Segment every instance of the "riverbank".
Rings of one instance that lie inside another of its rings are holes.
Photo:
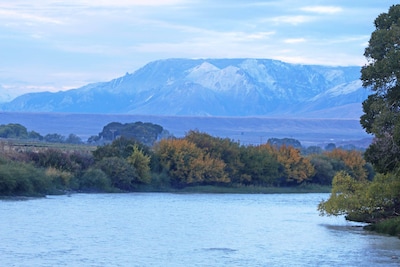
[[[386,219],[376,223],[369,225],[364,228],[367,230],[372,231],[393,236],[396,236],[400,238],[400,217],[396,217],[392,218]]]
[[[331,186],[324,186],[311,184],[309,185],[302,185],[290,187],[273,187],[251,186],[234,186],[230,187],[205,185],[206,186],[192,186],[179,189],[170,187],[163,187],[159,188],[148,185],[144,185],[131,192],[126,192],[118,190],[117,191],[113,190],[108,192],[88,190],[70,191],[57,191],[48,195],[64,195],[79,193],[126,193],[132,193],[136,192],[143,193],[167,193],[210,194],[276,194],[321,193],[331,193]],[[47,196],[37,194],[29,195],[23,194],[25,195],[0,195],[0,200],[27,200],[45,197]]]
[[[331,186],[324,186],[311,184],[309,185],[302,185],[290,187],[273,187],[251,186],[234,186],[230,187],[224,186],[213,186],[209,185],[199,186],[193,186],[185,187],[181,189],[171,188],[154,188],[146,186],[139,188],[139,192],[150,192],[173,193],[200,193],[231,194],[277,194],[300,193],[331,193]]]

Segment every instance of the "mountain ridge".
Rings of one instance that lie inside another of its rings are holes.
[[[367,97],[370,92],[363,88],[360,79],[360,67],[331,67],[325,66],[292,64],[270,59],[166,59],[151,62],[136,71],[110,81],[90,84],[69,91],[31,93],[22,95],[9,102],[0,105],[0,110],[15,112],[56,112],[79,113],[102,113],[189,116],[272,116],[338,118],[358,118],[362,113],[361,104]]]

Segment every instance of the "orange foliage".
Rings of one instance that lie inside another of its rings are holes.
[[[367,172],[365,168],[366,162],[363,157],[361,153],[361,152],[353,150],[349,151],[344,150],[340,149],[335,149],[329,152],[325,152],[325,156],[326,155],[330,158],[342,161],[349,170],[349,174],[351,174],[355,179],[360,180],[365,180],[367,176]]]
[[[309,159],[302,157],[299,150],[291,146],[286,146],[284,145],[277,148],[268,144],[262,146],[276,156],[278,161],[284,168],[284,172],[286,177],[286,181],[289,182],[296,181],[294,182],[300,183],[306,180],[311,178],[314,174],[315,171]]]
[[[178,139],[176,140],[161,140],[156,149],[159,154],[161,162],[168,171],[170,176],[173,180],[173,182],[181,186],[186,185],[195,184],[226,183],[230,181],[224,170],[225,164],[222,160],[213,158],[211,158],[209,154],[204,152],[193,143],[184,139]]]

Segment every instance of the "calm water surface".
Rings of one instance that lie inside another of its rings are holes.
[[[269,194],[265,195],[251,194],[194,194],[135,193],[131,194],[75,194],[71,196],[50,196],[46,198],[26,201],[0,201],[0,266],[400,266],[400,239],[370,233],[365,231],[357,224],[346,222],[343,218],[319,217],[316,207],[321,200],[327,198],[329,194]]]

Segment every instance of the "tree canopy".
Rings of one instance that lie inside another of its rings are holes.
[[[329,199],[320,203],[319,208],[322,214],[335,215],[345,214],[348,219],[352,220],[376,223],[396,217],[400,214],[400,178],[399,174],[400,166],[400,40],[400,5],[392,5],[387,13],[382,13],[374,20],[375,30],[372,34],[364,54],[369,63],[361,69],[361,79],[365,88],[373,92],[363,103],[363,109],[364,113],[361,117],[360,122],[364,129],[375,136],[374,141],[365,152],[364,159],[370,162],[378,173],[372,181],[368,181],[365,168],[360,166],[365,162],[354,154],[349,157],[339,150],[332,155],[337,158],[341,157],[347,166],[347,170],[337,173],[332,182],[332,193]]]
[[[370,146],[366,152],[366,160],[374,164],[378,171],[383,172],[392,171],[399,167],[400,157],[400,48],[400,5],[392,5],[387,13],[380,14],[375,20],[375,30],[372,34],[364,54],[369,63],[363,67],[361,71],[361,79],[365,88],[371,89],[373,93],[363,103],[363,109],[364,113],[361,118],[361,123],[366,132],[370,133],[375,135],[375,142]]]

